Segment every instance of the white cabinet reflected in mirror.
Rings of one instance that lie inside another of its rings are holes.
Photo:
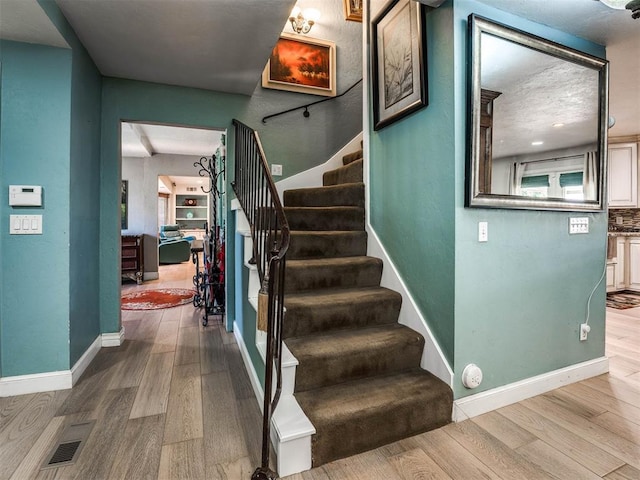
[[[471,56],[469,78],[470,95],[466,206],[474,207],[518,208],[535,209],[599,211],[605,209],[608,65],[607,61],[473,15],[469,19],[469,49]]]

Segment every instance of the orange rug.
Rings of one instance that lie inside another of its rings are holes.
[[[149,310],[170,308],[187,304],[191,302],[195,293],[194,290],[175,288],[165,288],[161,289],[144,290],[123,294],[121,297],[121,309],[126,310]]]

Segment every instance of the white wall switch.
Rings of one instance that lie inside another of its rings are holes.
[[[272,164],[271,167],[271,172],[273,176],[282,176],[282,165],[276,164]]]
[[[478,223],[478,241],[481,242],[487,242],[488,240],[488,222],[484,221]]]
[[[42,234],[42,215],[10,215],[10,235],[25,235]]]
[[[574,217],[569,219],[569,234],[585,234],[589,233],[589,217]]]

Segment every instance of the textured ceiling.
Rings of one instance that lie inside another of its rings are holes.
[[[262,70],[296,0],[192,0],[170,1],[148,0],[122,1],[88,0],[55,0],[103,75],[145,81],[251,95],[258,83]]]

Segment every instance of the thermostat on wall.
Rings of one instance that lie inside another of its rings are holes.
[[[9,206],[42,206],[42,186],[13,185],[9,185]]]

